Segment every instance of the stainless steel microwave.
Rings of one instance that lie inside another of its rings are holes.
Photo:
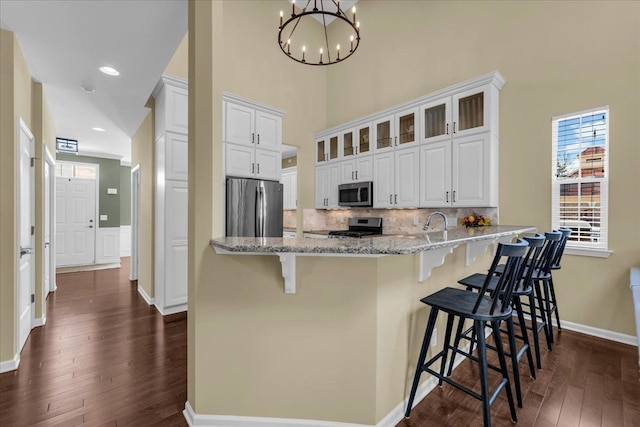
[[[370,182],[365,182],[342,184],[338,186],[338,206],[355,207],[373,207],[373,183],[369,181]]]

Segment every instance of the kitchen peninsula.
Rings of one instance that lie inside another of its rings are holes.
[[[529,226],[491,226],[479,228],[455,228],[444,234],[440,231],[419,235],[348,239],[216,238],[211,241],[217,263],[224,268],[223,276],[227,279],[214,278],[226,303],[224,317],[226,323],[215,328],[223,342],[217,342],[216,363],[224,363],[225,369],[218,372],[216,380],[232,385],[217,403],[244,416],[324,420],[337,424],[380,425],[381,420],[398,421],[414,370],[428,312],[418,299],[443,287],[455,285],[456,279],[487,268],[492,256],[489,246],[498,241],[509,241],[518,234],[534,232],[537,228]],[[287,293],[283,293],[277,255],[280,259]],[[423,395],[434,385],[427,379],[421,388]],[[443,325],[437,324],[437,330],[444,332]],[[266,255],[272,262],[261,261]]]

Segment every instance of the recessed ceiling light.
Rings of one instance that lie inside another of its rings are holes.
[[[103,73],[112,76],[119,76],[120,74],[120,72],[114,68],[107,66],[102,66],[98,68]]]
[[[104,128],[98,127],[93,127],[92,129],[95,131],[101,132],[105,132],[106,130]]]
[[[91,86],[86,85],[82,85],[81,87],[84,92],[89,93],[93,93],[95,92],[95,88]]]

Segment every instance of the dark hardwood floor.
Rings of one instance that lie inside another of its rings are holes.
[[[22,352],[19,370],[0,375],[0,426],[187,426],[182,414],[186,398],[186,317],[181,315],[162,318],[153,307],[148,307],[128,278],[128,259],[123,257],[123,268],[90,272],[66,273],[57,276],[58,290],[50,294],[47,303],[47,325],[33,330]],[[640,426],[640,386],[637,348],[595,338],[565,330],[559,334],[553,352],[548,352],[542,345],[543,367],[535,381],[529,378],[525,357],[520,365],[525,407],[518,409],[518,426],[602,426],[621,427]],[[399,427],[479,426],[483,423],[478,401],[446,384],[441,388],[436,388],[413,410],[411,419],[399,422]],[[465,385],[477,388],[478,377],[476,365],[465,360],[452,375]],[[504,392],[492,407],[493,426],[512,426]]]
[[[523,399],[523,408],[517,408],[518,426],[548,427],[552,426],[567,427],[571,426],[640,427],[640,383],[637,348],[565,330],[558,334],[554,329],[556,342],[552,352],[547,351],[546,342],[542,337],[541,348],[543,370],[537,371],[537,380],[529,378],[529,367],[524,356],[519,365]],[[400,422],[397,427],[466,426],[482,426],[482,413],[479,401],[445,383],[441,388],[437,387],[412,410],[411,417]],[[479,376],[476,362],[465,360],[453,373],[452,378],[470,388],[479,391]],[[502,392],[491,409],[493,427],[513,426],[505,393]],[[498,373],[490,371],[491,390],[498,383]],[[492,353],[489,358],[497,366],[497,357]]]
[[[123,268],[115,269],[61,274],[57,275],[57,291],[49,295],[47,303],[47,324],[33,330],[21,354],[19,370],[0,375],[0,426],[72,426],[79,425],[112,426],[187,426],[182,413],[186,399],[186,316],[178,315],[163,319],[155,309],[147,305],[137,292],[135,284],[128,281],[129,259],[123,257]]]

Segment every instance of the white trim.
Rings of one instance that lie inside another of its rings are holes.
[[[0,374],[11,371],[17,370],[19,366],[20,362],[20,354],[16,352],[13,359],[5,361],[0,361]]]
[[[131,225],[120,225],[120,247],[119,249],[120,257],[127,257],[131,256]]]
[[[95,264],[101,264],[120,263],[120,227],[98,227],[95,231],[96,241]]]
[[[45,162],[50,166],[50,175],[50,208],[51,212],[49,217],[50,221],[49,229],[50,233],[49,251],[50,255],[49,265],[50,269],[49,287],[48,293],[57,289],[56,280],[56,243],[55,239],[56,233],[56,211],[55,207],[56,195],[56,160],[54,159],[47,146],[44,146],[45,156]],[[44,296],[44,300],[46,301],[46,296]]]
[[[188,400],[185,404],[183,414],[189,427],[312,427],[394,427],[404,418],[404,414],[408,401],[408,397],[406,397],[375,425],[336,422],[315,420],[259,417],[234,416],[199,414],[195,413]],[[427,396],[437,385],[438,381],[436,377],[431,376],[419,386],[414,399],[413,408]],[[454,363],[454,369],[458,367],[467,357],[457,353]],[[468,353],[470,345],[466,345],[462,350]],[[487,336],[492,335],[488,329]]]
[[[149,296],[145,290],[138,284],[137,285],[137,290],[138,292],[142,297],[148,305],[155,305],[155,299]]]
[[[561,319],[562,329],[565,329],[604,339],[621,343],[633,346],[638,346],[638,339],[634,336],[589,326],[567,321]],[[552,324],[557,327],[557,322],[552,319]]]
[[[103,264],[89,264],[81,265],[63,266],[56,268],[56,274],[61,274],[74,272],[91,271],[108,269],[121,268],[121,264],[118,260],[118,262]]]
[[[183,89],[188,91],[188,82],[186,79],[168,74],[162,74],[160,79],[154,88],[151,95],[155,99],[167,83],[175,87]]]
[[[186,312],[188,310],[188,306],[186,302],[185,304],[181,304],[173,306],[167,307],[161,307],[157,305],[155,305],[156,308],[161,315],[164,316],[170,315],[182,312]]]
[[[130,273],[129,280],[138,280],[139,256],[139,244],[140,198],[141,167],[139,163],[135,166],[131,168],[131,231],[130,235],[131,239],[130,246]]]
[[[602,249],[595,249],[583,248],[569,247],[568,244],[565,248],[564,253],[565,255],[584,256],[591,257],[608,258],[614,251]]]
[[[131,165],[131,159],[124,159],[124,158],[120,160],[120,166],[126,166],[130,167]]]
[[[32,329],[36,327],[40,327],[45,325],[46,323],[46,316],[42,316],[44,317],[33,319]]]
[[[79,156],[92,157],[108,159],[117,160],[122,160],[124,156],[120,155],[102,152],[89,151],[83,150],[78,150],[80,151],[76,154]],[[60,153],[63,154],[74,154],[72,153]]]
[[[222,91],[222,98],[223,102],[228,101],[242,105],[251,108],[259,110],[273,114],[277,116],[282,117],[286,114],[286,111],[252,100],[235,95],[228,92]]]

